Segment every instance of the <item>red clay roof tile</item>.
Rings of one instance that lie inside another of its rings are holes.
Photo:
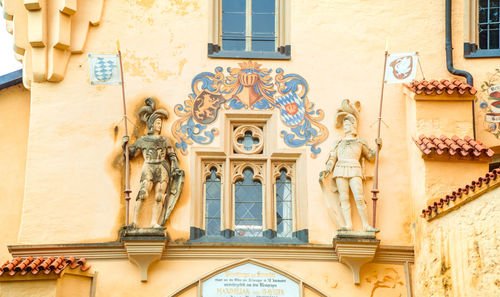
[[[32,257],[28,257],[24,259],[18,257],[6,262],[0,269],[0,276],[7,274],[13,276],[17,274],[20,275],[25,275],[29,273],[33,275],[36,275],[40,273],[47,274],[53,273],[58,275],[68,267],[72,269],[80,268],[81,271],[87,271],[91,266],[86,264],[85,258],[81,258],[76,262],[74,257],[66,258],[62,256],[56,257],[51,256],[49,257],[39,257],[35,259]]]
[[[484,158],[489,159],[494,155],[494,151],[490,149],[481,142],[465,135],[464,140],[455,135],[450,138],[442,135],[439,138],[433,135],[427,137],[424,135],[420,135],[418,139],[412,138],[415,143],[423,153],[425,157],[430,157],[430,158],[442,156],[450,157],[454,157],[458,159],[475,159]]]
[[[455,93],[462,95],[466,94],[470,95],[474,95],[478,92],[474,87],[468,84],[457,79],[449,80],[443,79],[439,81],[438,80],[434,80],[426,81],[428,80],[414,81],[405,86],[415,93],[419,95],[436,95],[447,94],[452,95]]]
[[[500,184],[500,167],[486,174],[484,177],[480,177],[469,184],[459,188],[446,196],[430,204],[422,210],[421,217],[425,218],[429,220],[445,212],[459,207],[471,200],[470,195],[478,195],[482,193],[492,186]]]

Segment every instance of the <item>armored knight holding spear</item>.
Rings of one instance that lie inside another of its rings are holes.
[[[168,119],[168,112],[163,109],[155,109],[156,103],[152,97],[145,100],[146,105],[140,109],[138,113],[141,120],[146,123],[148,130],[147,135],[141,137],[133,144],[129,146],[129,154],[130,158],[134,158],[141,150],[144,160],[140,182],[140,188],[137,195],[133,218],[130,228],[136,228],[137,223],[143,201],[148,197],[150,191],[154,186],[155,196],[155,202],[153,206],[151,221],[151,228],[162,228],[168,218],[176,203],[183,185],[184,175],[184,171],[179,169],[177,157],[170,140],[165,136],[161,135],[163,119]],[[124,145],[129,141],[129,137],[124,135],[123,140]]]
[[[357,132],[357,124],[359,117],[359,111],[360,107],[359,102],[351,103],[348,99],[344,99],[336,114],[336,125],[338,129],[342,124],[345,136],[335,140],[333,146],[326,164],[326,169],[320,173],[320,182],[322,186],[326,202],[331,216],[338,227],[342,230],[352,230],[351,207],[349,200],[349,190],[352,191],[357,208],[359,214],[365,231],[376,232],[380,231],[370,225],[367,218],[367,207],[364,199],[363,182],[364,177],[363,158],[369,161],[373,160],[376,154],[376,149],[371,149],[368,145],[366,141],[358,137]],[[382,144],[382,140],[378,137],[375,141],[380,151]]]

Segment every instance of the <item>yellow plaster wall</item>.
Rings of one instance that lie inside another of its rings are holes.
[[[417,100],[416,104],[417,132],[416,138],[417,137],[423,134],[426,136],[434,135],[438,137],[444,135],[451,138],[454,134],[461,138],[466,136],[473,137],[472,110],[472,102],[468,100],[464,101],[451,100],[447,97],[448,100]]]
[[[17,297],[21,296],[26,297],[87,297],[91,296],[91,278],[86,276],[76,275],[68,273],[58,277],[52,274],[48,276],[44,275],[32,275],[28,274],[24,276],[17,275],[13,276],[4,275],[4,277],[0,282],[0,296],[5,297]],[[43,280],[37,279],[37,277],[44,278],[50,278]],[[8,278],[17,278],[17,280],[13,280]]]
[[[35,280],[31,281],[18,281],[0,282],[0,296],[5,297],[17,297],[21,296],[26,297],[56,297],[56,293],[57,289],[56,280]]]
[[[0,191],[1,195],[0,204],[0,258],[3,259],[10,257],[7,249],[7,245],[16,243],[21,219],[24,189],[26,157],[30,109],[30,103],[29,92],[20,84],[1,90],[0,91],[0,162],[1,166],[0,173]]]
[[[474,180],[488,172],[488,163],[484,162],[455,162],[425,161],[426,168],[425,187],[427,200],[432,200],[438,198],[442,198],[461,187],[471,183]]]
[[[498,277],[500,273],[500,267],[497,262],[500,257],[498,246],[499,239],[498,218],[500,214],[500,188],[497,187],[458,209],[451,212],[440,218],[427,222],[422,223],[422,238],[417,244],[420,251],[417,255],[416,260],[414,280],[416,285],[415,296],[480,296],[491,297],[500,295],[500,283]]]
[[[97,287],[96,296],[104,295],[109,297],[128,296],[168,296],[174,292],[181,289],[205,275],[235,261],[235,259],[216,259],[212,260],[200,260],[192,261],[174,260],[162,261],[154,263],[150,266],[147,283],[140,282],[140,273],[138,267],[127,261],[93,261],[93,265],[99,273]],[[312,286],[322,291],[328,296],[369,296],[373,297],[394,296],[406,296],[405,276],[403,266],[399,265],[375,264],[366,264],[361,270],[360,277],[361,285],[354,285],[351,271],[348,267],[336,262],[265,260],[263,262],[293,275]],[[193,288],[179,296],[192,296]],[[197,269],[192,269],[195,264]]]
[[[62,278],[58,279],[57,284],[57,293],[56,297],[91,297],[91,282],[92,278],[78,275],[65,274]]]
[[[421,211],[430,202],[444,197],[448,194],[467,184],[488,172],[488,161],[458,161],[451,158],[447,161],[437,161],[422,158],[423,154],[413,141],[421,135],[429,136],[433,135],[437,137],[444,135],[448,137],[455,135],[462,138],[466,136],[472,137],[473,131],[471,101],[455,96],[444,95],[440,96],[430,96],[416,95],[404,89],[406,95],[406,124],[408,147],[408,157],[411,174],[410,181],[412,208],[413,237],[416,241],[421,240],[420,227],[422,221],[420,217]]]

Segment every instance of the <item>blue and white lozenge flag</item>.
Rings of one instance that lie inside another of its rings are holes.
[[[88,54],[89,62],[90,78],[91,84],[109,85],[118,84],[118,85],[122,83],[120,72],[120,67],[119,56],[115,54]]]

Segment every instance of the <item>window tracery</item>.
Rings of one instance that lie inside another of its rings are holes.
[[[234,128],[232,140],[233,140],[233,149],[235,153],[245,154],[249,155],[254,154],[258,154],[262,153],[264,141],[263,132],[261,127],[253,125],[242,125]]]
[[[297,187],[304,193],[305,185],[296,186],[296,172],[297,164],[304,161],[303,150],[278,150],[274,142],[276,137],[272,137],[273,125],[271,119],[274,113],[270,112],[263,116],[261,112],[245,114],[226,114],[224,133],[225,144],[221,149],[204,150],[200,148],[196,150],[194,164],[200,164],[201,175],[202,184],[193,184],[193,226],[191,230],[191,240],[227,241],[272,240],[279,242],[293,242],[300,243],[307,242],[307,229],[305,225],[306,202],[297,200]]]

